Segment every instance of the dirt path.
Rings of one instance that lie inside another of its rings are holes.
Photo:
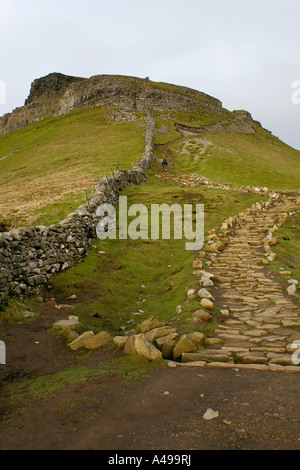
[[[181,450],[300,449],[300,412],[298,404],[299,375],[291,373],[280,373],[233,370],[194,370],[178,367],[174,369],[161,369],[140,381],[127,386],[119,379],[97,379],[83,385],[74,386],[47,399],[35,403],[18,424],[0,427],[0,449],[24,449],[123,450]],[[220,416],[210,421],[203,420],[203,415],[209,407],[218,412]],[[78,409],[65,406],[71,398],[82,402]],[[89,401],[84,402],[83,398],[89,396]]]

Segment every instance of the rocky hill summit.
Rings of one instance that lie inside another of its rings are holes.
[[[231,113],[222,107],[222,103],[217,99],[202,92],[185,87],[151,81],[147,78],[141,78],[125,76],[107,75],[99,75],[88,78],[73,77],[58,73],[53,73],[33,81],[29,95],[23,107],[16,108],[12,113],[6,114],[0,118],[0,136],[47,118],[59,116],[81,108],[104,106],[112,110],[112,117],[117,119],[128,120],[132,119],[132,113],[139,111],[175,111],[179,112],[186,111],[200,113],[205,116],[214,116],[218,122],[225,126],[230,125],[230,130],[236,132],[255,133],[256,123],[248,112],[242,111]],[[221,126],[217,126],[213,131],[217,132]],[[208,132],[204,128],[202,132]]]
[[[28,97],[25,102],[25,105],[29,105],[36,102],[42,97],[49,97],[54,98],[58,96],[66,90],[70,84],[83,80],[83,79],[77,77],[67,76],[63,74],[57,73],[52,73],[44,77],[37,79],[31,84],[31,88],[30,93]]]

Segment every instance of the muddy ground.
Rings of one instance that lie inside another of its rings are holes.
[[[35,401],[17,418],[10,420],[4,419],[0,425],[0,450],[212,450],[300,450],[300,418],[299,395],[300,374],[290,372],[271,372],[248,370],[238,370],[238,366],[232,370],[178,367],[174,368],[163,367],[149,373],[138,380],[127,383],[123,377],[107,375],[91,379],[83,383],[68,386],[44,398]],[[78,366],[76,359],[78,352],[67,349],[63,340],[46,331],[57,318],[57,312],[44,306],[41,317],[30,325],[6,325],[5,338],[7,349],[7,365],[0,365],[2,373],[7,372],[1,388],[0,409],[3,418],[10,411],[11,401],[7,395],[5,385],[9,382],[21,382],[29,378],[49,374]],[[87,364],[102,365],[122,356],[122,352],[107,347],[93,353]],[[219,412],[219,416],[211,421],[204,420],[203,415],[209,407]]]

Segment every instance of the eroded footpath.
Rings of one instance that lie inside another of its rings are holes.
[[[288,290],[282,287],[268,270],[268,266],[276,257],[271,246],[277,243],[276,232],[285,221],[299,206],[299,197],[282,195],[271,202],[256,205],[247,211],[224,223],[220,235],[214,230],[210,231],[208,244],[204,248],[208,257],[209,274],[199,270],[195,272],[200,284],[210,286],[197,292],[200,297],[208,291],[207,297],[216,302],[221,310],[222,317],[217,328],[204,344],[205,348],[196,352],[182,354],[182,362],[192,365],[215,367],[230,367],[251,368],[275,371],[279,370],[300,371],[297,352],[300,342],[300,310],[297,298],[293,293],[296,287]],[[199,253],[199,259],[203,257],[203,253]],[[222,241],[216,242],[219,236]]]

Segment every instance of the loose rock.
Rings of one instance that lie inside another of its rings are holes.
[[[124,350],[124,354],[132,354],[140,356],[144,356],[150,360],[157,360],[162,358],[162,353],[153,345],[147,340],[144,334],[140,334],[129,337],[125,345]]]

